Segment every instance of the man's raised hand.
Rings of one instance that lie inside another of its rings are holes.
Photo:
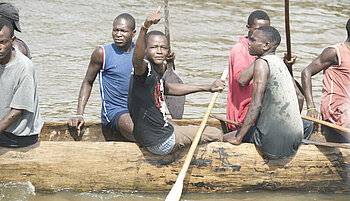
[[[153,12],[149,15],[144,23],[145,28],[149,29],[148,28],[153,24],[157,24],[160,21],[161,17],[159,14],[160,10],[161,10],[161,6],[159,6],[155,12]]]

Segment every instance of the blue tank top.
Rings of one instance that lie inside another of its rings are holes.
[[[134,48],[134,43],[132,43],[132,51],[127,53],[119,50],[114,43],[113,43],[99,47],[103,50],[103,62],[102,67],[99,73],[99,78],[100,92],[102,101],[101,116],[101,121],[103,125],[107,125],[113,118],[115,114],[119,112],[128,110],[127,105],[127,100],[130,78],[132,70],[132,56]]]

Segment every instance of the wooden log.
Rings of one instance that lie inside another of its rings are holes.
[[[43,127],[39,136],[39,141],[89,141],[94,142],[101,141],[99,142],[108,141],[125,141],[125,138],[122,137],[121,134],[111,129],[102,126],[101,122],[86,122],[83,128],[79,131],[75,129],[70,129],[67,124],[67,122],[45,122]],[[181,126],[192,125],[199,125],[201,121],[199,120],[172,120],[177,124]],[[216,127],[221,128],[220,122],[216,120],[211,120],[206,125]]]
[[[45,122],[43,127],[39,136],[39,141],[89,141],[93,142],[116,141],[127,141],[121,134],[111,129],[102,127],[101,122],[95,122],[86,122],[84,127],[80,131],[68,128],[67,122]],[[310,140],[322,142],[330,141],[331,142],[349,142],[343,140],[339,134],[332,130],[328,128],[323,127],[317,123],[314,123],[314,130]],[[194,125],[199,126],[201,120],[172,120],[177,124],[181,126]],[[226,125],[221,125],[219,120],[209,120],[206,125],[214,127],[221,129]]]
[[[76,191],[95,191],[110,190],[126,192],[135,191],[150,192],[169,191],[174,183],[183,164],[187,150],[168,156],[157,156],[139,147],[135,143],[121,142],[76,142],[72,141],[62,142],[43,141],[29,147],[13,149],[9,148],[0,148],[0,183],[17,182],[23,182],[30,181],[38,191],[58,191],[68,189]],[[262,159],[255,149],[254,145],[245,143],[239,146],[234,146],[227,143],[212,143],[199,146],[190,167],[184,189],[191,192],[216,192],[239,191],[268,190],[281,190],[323,192],[350,192],[350,156],[349,149],[318,147],[312,145],[302,145],[295,157],[289,159],[269,161]]]

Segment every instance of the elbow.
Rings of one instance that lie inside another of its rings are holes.
[[[262,102],[258,101],[260,102],[254,102],[256,101],[250,103],[252,104],[250,106],[252,111],[254,111],[258,113],[259,113],[262,107]]]
[[[307,79],[310,79],[311,75],[310,71],[306,68],[302,71],[301,75],[302,83]]]
[[[242,87],[247,86],[248,83],[240,79],[238,79],[238,84]]]

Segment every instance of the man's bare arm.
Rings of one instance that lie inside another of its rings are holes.
[[[136,41],[132,59],[132,63],[134,68],[134,73],[139,76],[144,74],[146,70],[146,62],[144,61],[146,46],[145,42],[146,38],[146,35],[148,30],[152,24],[156,24],[160,21],[161,17],[157,14],[160,12],[160,6],[156,11],[151,13],[144,22],[140,30],[139,35]]]
[[[252,100],[249,106],[245,120],[239,133],[237,136],[237,144],[240,144],[247,132],[257,119],[258,116],[261,109],[265,91],[267,85],[270,72],[267,63],[262,59],[257,59],[254,63],[255,63],[255,65],[253,73],[254,78],[253,83],[252,96]]]
[[[216,92],[221,91],[224,89],[225,85],[225,81],[220,79],[218,79],[214,81],[212,85],[196,85],[190,84],[170,83],[165,82],[165,94],[170,95],[180,96],[189,94],[197,92],[205,92],[203,91],[212,92]]]
[[[238,84],[243,87],[248,85],[253,78],[254,64],[256,63],[254,62],[250,64],[245,70],[240,73],[238,81]]]
[[[22,115],[22,112],[23,110],[16,109],[12,108],[8,114],[3,117],[0,121],[0,134],[5,130],[13,123]]]
[[[84,79],[81,85],[80,91],[79,94],[77,110],[76,114],[81,116],[74,117],[69,120],[68,122],[69,126],[78,128],[79,129],[84,123],[82,116],[84,113],[85,108],[91,93],[92,87],[98,73],[102,67],[103,61],[103,53],[101,48],[96,48],[92,54],[91,56],[89,65]]]
[[[319,115],[316,109],[312,109],[316,107],[315,106],[312,94],[312,82],[311,77],[321,71],[326,69],[332,65],[336,65],[338,61],[336,51],[334,48],[328,48],[324,49],[322,53],[310,64],[302,71],[302,83],[303,89],[305,96],[307,107],[309,109],[311,109],[307,111],[307,116],[310,116],[315,118],[319,118]]]

